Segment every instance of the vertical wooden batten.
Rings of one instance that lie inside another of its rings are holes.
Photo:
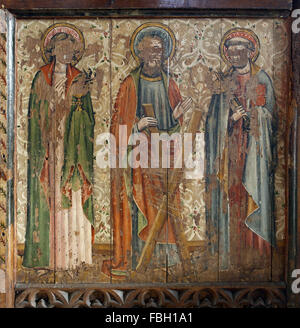
[[[290,140],[290,145],[289,149],[291,158],[291,163],[289,171],[289,206],[288,227],[288,231],[287,235],[289,239],[288,244],[288,252],[286,268],[286,280],[288,283],[290,303],[295,306],[300,306],[300,295],[293,294],[290,287],[292,282],[292,278],[291,276],[294,269],[300,269],[300,208],[299,204],[300,200],[300,189],[299,185],[300,177],[300,160],[299,156],[300,152],[300,113],[299,109],[300,103],[300,94],[299,90],[300,78],[300,56],[299,52],[300,46],[300,32],[296,33],[291,29],[291,50],[292,72],[291,77],[292,85],[291,89],[292,99],[291,110],[293,110],[293,119]],[[300,9],[300,0],[295,0],[293,4],[293,9]]]
[[[14,307],[14,295],[15,273],[15,235],[14,212],[15,205],[14,202],[15,197],[14,194],[15,190],[14,181],[14,140],[15,122],[14,118],[15,112],[14,108],[15,104],[15,29],[15,17],[9,13],[7,13],[7,86],[7,91],[8,95],[7,100],[7,133],[8,155],[7,165],[8,167],[7,196],[7,226],[8,236],[7,240],[6,261],[6,307]]]

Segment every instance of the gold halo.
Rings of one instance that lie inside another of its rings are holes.
[[[222,58],[225,63],[230,64],[230,62],[227,57],[225,51],[225,44],[226,40],[230,39],[230,35],[233,34],[237,33],[237,36],[241,37],[247,40],[252,42],[254,45],[255,49],[251,57],[252,62],[256,61],[259,55],[260,47],[260,43],[259,39],[255,33],[252,30],[244,28],[232,28],[225,33],[222,38],[221,41],[219,50]],[[245,37],[248,36],[249,38]]]
[[[60,27],[65,27],[70,30],[74,30],[75,32],[78,36],[79,40],[76,41],[81,42],[81,48],[79,56],[76,57],[76,60],[72,61],[72,65],[74,65],[78,63],[82,57],[84,49],[85,49],[85,41],[82,32],[75,26],[71,24],[67,23],[55,23],[47,28],[42,38],[41,44],[42,56],[43,59],[46,64],[49,64],[49,61],[46,55],[45,49],[46,45],[45,44],[47,37],[51,31]],[[61,31],[57,31],[57,33],[54,33],[52,37]],[[65,32],[65,33],[70,34],[70,33]]]
[[[166,59],[167,61],[168,57],[170,60],[174,56],[176,47],[176,41],[175,36],[172,30],[167,26],[161,23],[149,22],[141,25],[134,31],[131,37],[130,42],[130,48],[132,55],[137,62],[140,63],[140,60],[136,52],[134,43],[137,36],[143,29],[150,27],[156,27],[160,29],[162,29],[167,32],[172,43],[172,48],[169,54]]]

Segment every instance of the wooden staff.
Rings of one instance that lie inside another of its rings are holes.
[[[168,217],[167,212],[167,196],[164,195],[161,205],[151,228],[135,271],[138,273],[143,273],[146,271],[147,267],[150,262],[155,246],[157,240]],[[176,207],[175,210],[171,212],[171,223],[173,227],[176,239],[176,243],[178,250],[184,273],[188,273],[189,268],[186,262],[189,257],[189,251],[181,219],[181,215]],[[183,170],[172,170],[171,172],[170,181],[168,185],[169,202],[173,203],[176,192],[179,187],[183,174]],[[186,133],[192,133],[194,143],[196,133],[203,113],[199,111],[194,111],[187,127]],[[178,157],[178,161],[183,159]]]

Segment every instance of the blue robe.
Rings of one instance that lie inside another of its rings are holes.
[[[248,228],[273,246],[275,246],[274,194],[274,169],[276,164],[275,119],[275,99],[272,84],[268,74],[252,63],[251,68],[251,76],[256,78],[259,85],[265,86],[265,106],[253,106],[247,116],[251,119],[251,111],[257,111],[258,133],[255,135],[248,131],[247,150],[243,173],[242,183],[255,207],[251,212],[247,213],[245,223]],[[224,155],[228,150],[229,118],[231,111],[228,99],[229,95],[227,91],[217,94],[213,94],[210,104],[206,121],[205,136],[206,180],[206,191],[209,195],[206,207],[206,214],[207,234],[209,249],[212,254],[219,253],[219,262],[220,270],[226,270],[229,266],[230,234],[230,209],[228,195],[227,182],[220,177],[221,166],[228,168],[228,157]],[[229,74],[233,74],[233,67]]]

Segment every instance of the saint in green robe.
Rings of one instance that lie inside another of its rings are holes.
[[[70,65],[67,66],[67,76],[65,97],[62,101],[55,99],[54,87],[52,85],[54,66],[54,61],[40,69],[35,76],[32,84],[29,102],[28,119],[28,171],[27,194],[28,200],[24,258],[22,263],[26,267],[53,267],[55,257],[53,243],[53,221],[58,209],[55,209],[55,203],[53,173],[56,169],[55,164],[57,160],[62,161],[59,180],[61,193],[61,209],[70,209],[72,205],[72,193],[81,190],[81,202],[84,214],[87,220],[93,225],[93,198],[92,194],[93,172],[93,155],[94,123],[93,111],[90,93],[87,88],[82,88],[82,94],[78,93],[78,86],[84,78],[81,72]],[[57,153],[57,140],[61,140],[62,158]],[[56,106],[54,116],[50,104],[54,98]],[[62,130],[58,128],[60,122],[65,122]]]

